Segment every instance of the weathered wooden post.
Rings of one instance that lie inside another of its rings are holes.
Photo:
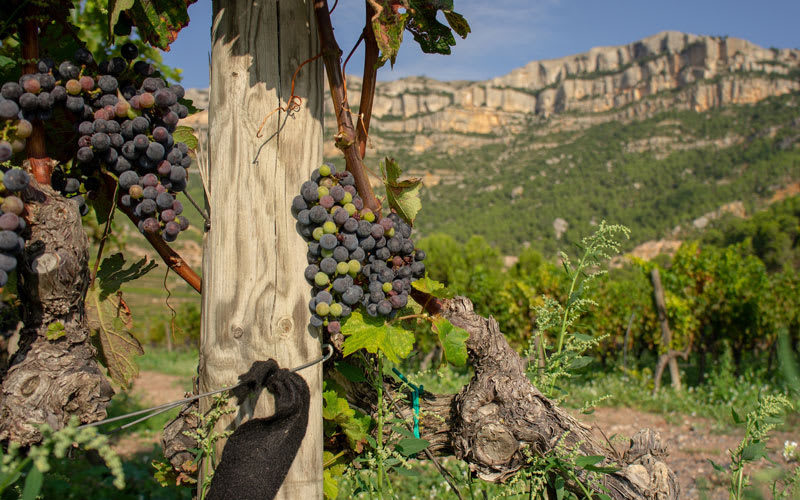
[[[202,333],[200,361],[201,391],[229,386],[257,360],[276,359],[281,367],[292,368],[322,355],[317,334],[308,327],[308,286],[302,277],[306,262],[306,244],[296,232],[289,205],[310,173],[322,160],[323,81],[321,63],[313,62],[304,66],[296,79],[294,93],[303,100],[300,109],[286,113],[286,105],[291,97],[292,76],[300,64],[320,52],[313,6],[309,0],[255,2],[251,0],[213,0],[211,89],[209,123],[209,208],[211,222],[204,246]],[[315,499],[323,496],[322,463],[321,365],[301,371],[312,393],[307,435],[277,498],[288,499]],[[243,406],[219,425],[218,430],[232,427],[244,419],[272,415],[272,398],[264,393],[253,408]],[[260,138],[256,135],[265,117],[278,107],[284,108],[267,117]]]

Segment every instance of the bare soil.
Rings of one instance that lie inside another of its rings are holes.
[[[650,428],[658,431],[669,446],[669,456],[665,461],[676,474],[680,483],[682,499],[728,500],[727,479],[715,472],[709,459],[722,466],[730,465],[728,450],[736,448],[743,436],[743,431],[736,428],[722,428],[713,420],[683,415],[661,415],[643,412],[628,408],[600,408],[590,415],[576,415],[582,422],[600,428],[616,449],[623,451],[627,446],[627,438],[644,428]],[[787,464],[782,455],[783,443],[787,440],[798,441],[799,433],[775,432],[767,447],[771,450],[770,459],[786,469],[795,464]],[[772,465],[763,461],[749,470],[754,472]]]

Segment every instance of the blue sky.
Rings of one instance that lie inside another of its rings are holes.
[[[706,35],[725,35],[747,39],[764,47],[800,48],[800,0],[764,0],[760,1],[724,0],[492,0],[455,0],[455,10],[463,14],[471,24],[472,32],[465,41],[458,38],[452,54],[448,56],[422,54],[408,32],[393,70],[387,65],[379,71],[379,80],[390,80],[418,74],[442,80],[481,80],[502,75],[533,60],[555,58],[583,52],[595,46],[626,44],[667,29]],[[189,10],[191,22],[179,35],[170,52],[164,53],[165,63],[183,68],[183,85],[188,88],[208,86],[208,55],[210,48],[211,0],[198,0]],[[363,19],[363,0],[341,0],[332,16],[338,42],[346,56],[357,39]],[[362,56],[359,50],[349,64],[348,73],[360,73]]]

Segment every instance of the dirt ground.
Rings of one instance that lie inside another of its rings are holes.
[[[590,415],[575,415],[579,420],[591,426],[599,428],[617,450],[624,451],[627,446],[627,438],[644,428],[651,428],[659,432],[669,446],[669,456],[667,462],[679,479],[682,499],[693,500],[697,499],[724,500],[728,498],[725,480],[714,473],[709,459],[721,465],[728,465],[730,461],[727,451],[736,447],[743,435],[735,429],[721,428],[712,420],[696,417],[680,415],[663,416],[627,408],[600,408]],[[132,390],[144,403],[156,405],[183,398],[185,381],[180,377],[144,370],[134,382]],[[140,433],[124,435],[114,448],[124,456],[151,450],[159,439],[159,435],[144,435]],[[800,433],[775,432],[768,446],[772,451],[770,458],[780,465],[788,467],[781,453],[784,441],[800,441]],[[763,462],[753,470],[770,465]]]

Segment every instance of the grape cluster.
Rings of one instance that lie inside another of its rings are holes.
[[[4,197],[0,209],[0,287],[6,286],[10,272],[16,269],[17,263],[17,255],[23,250],[25,242],[21,235],[26,226],[26,222],[22,216],[24,209],[23,201],[14,194],[26,188],[30,180],[29,174],[24,170],[17,168],[10,168],[3,173],[2,178]]]
[[[12,142],[0,141],[0,162],[10,159],[13,154],[22,150],[32,130],[31,120],[51,118],[55,109],[65,109],[75,123],[78,135],[73,161],[66,167],[59,166],[53,173],[52,186],[68,197],[75,197],[82,216],[89,212],[82,193],[92,193],[100,188],[99,173],[104,169],[117,175],[121,194],[118,202],[132,210],[139,219],[139,229],[144,233],[159,234],[167,241],[175,240],[179,232],[188,228],[188,220],[181,215],[183,208],[175,194],[186,189],[188,168],[192,161],[185,143],[175,141],[173,134],[180,119],[188,116],[188,108],[179,101],[184,98],[184,89],[179,85],[168,85],[155,71],[154,66],[144,61],[133,61],[139,56],[135,44],[127,43],[121,47],[121,55],[95,65],[92,54],[87,49],[78,49],[72,61],[65,61],[57,66],[50,60],[44,59],[37,64],[38,73],[23,75],[18,82],[5,82],[0,93],[0,119],[6,120],[5,129]]]
[[[356,191],[353,176],[348,172],[336,173],[333,167],[326,164],[313,172],[310,180],[301,185],[301,193],[292,200],[292,213],[296,216],[298,232],[308,240],[307,267],[303,275],[313,287],[309,306],[312,313],[311,324],[316,327],[327,326],[328,333],[335,334],[340,330],[340,320],[346,318],[354,308],[363,305],[370,316],[390,316],[407,304],[412,279],[424,276],[424,252],[415,248],[410,238],[411,228],[395,214],[378,219],[380,215],[365,207],[363,201]]]

